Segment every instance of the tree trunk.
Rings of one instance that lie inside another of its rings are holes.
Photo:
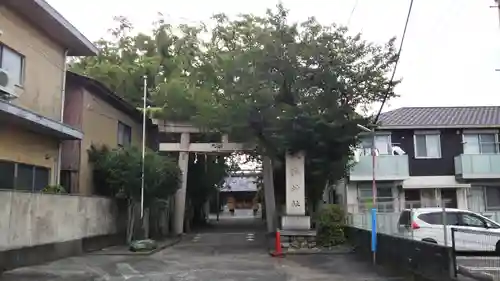
[[[129,200],[128,207],[127,229],[127,240],[126,238],[127,244],[130,244],[132,241],[134,232],[135,216],[135,203],[131,200]]]
[[[143,239],[149,239],[150,231],[149,222],[150,216],[150,209],[148,208],[144,208],[144,211],[142,221],[143,237],[144,235]]]
[[[278,218],[276,210],[276,204],[274,184],[274,178],[273,163],[270,157],[265,156],[263,160],[263,178],[264,198],[266,219],[267,229],[268,233],[273,233],[278,225]]]

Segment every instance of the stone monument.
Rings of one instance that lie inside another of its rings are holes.
[[[305,155],[302,151],[298,153],[292,154],[287,153],[285,162],[286,176],[286,212],[282,219],[282,230],[296,230],[298,231],[302,230],[306,231],[311,229],[310,217],[305,215],[305,164]]]

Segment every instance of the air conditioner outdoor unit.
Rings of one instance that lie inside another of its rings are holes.
[[[9,101],[17,98],[15,91],[14,83],[13,83],[12,79],[7,71],[8,70],[2,69],[0,67],[0,99]]]

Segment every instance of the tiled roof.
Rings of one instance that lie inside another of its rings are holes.
[[[500,127],[500,106],[473,106],[467,107],[405,107],[383,113],[380,115],[379,122],[382,128],[401,127],[419,127],[423,128],[427,127],[431,128],[450,127],[457,128],[480,127]]]

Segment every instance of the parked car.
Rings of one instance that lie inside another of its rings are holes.
[[[448,246],[452,246],[452,238],[451,229],[455,227],[455,247],[459,250],[486,251],[495,251],[500,252],[500,224],[479,214],[467,210],[446,208],[444,214],[442,208],[418,208],[416,209],[407,209],[401,212],[398,224],[398,231],[403,237],[420,241],[445,245],[445,228],[443,222],[443,218],[445,218],[447,241]]]

